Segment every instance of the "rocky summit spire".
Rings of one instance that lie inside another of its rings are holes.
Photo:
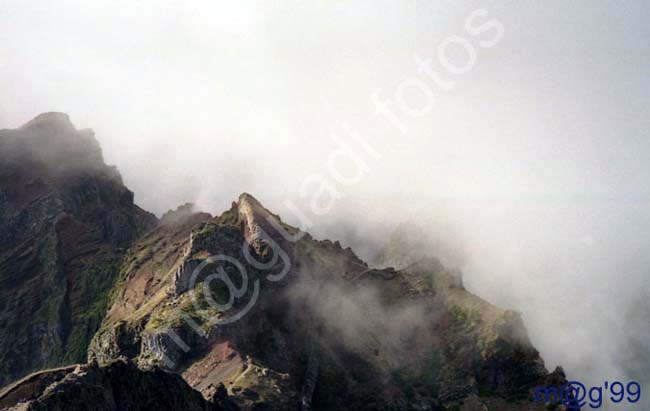
[[[246,238],[250,240],[251,235],[252,236],[258,235],[260,227],[264,227],[268,225],[267,219],[275,217],[265,208],[262,205],[255,197],[247,193],[242,193],[239,197],[237,204],[237,207],[240,218],[246,223]]]

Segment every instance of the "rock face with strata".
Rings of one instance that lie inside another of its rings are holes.
[[[0,331],[0,387],[34,370],[84,360],[88,343],[104,317],[109,291],[113,287],[124,253],[138,237],[156,224],[156,218],[133,204],[133,193],[124,186],[117,170],[104,164],[100,147],[91,130],[76,130],[65,114],[46,112],[17,130],[0,130]]]

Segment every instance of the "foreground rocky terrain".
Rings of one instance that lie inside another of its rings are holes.
[[[160,221],[133,205],[133,195],[122,185],[116,171],[105,167],[100,156],[77,155],[76,169],[44,183],[46,187],[28,197],[24,183],[17,188],[12,182],[27,171],[3,172],[0,201],[1,224],[17,234],[2,239],[3,251],[0,267],[0,292],[3,296],[1,356],[15,362],[1,369],[5,384],[37,368],[78,362],[81,346],[89,364],[34,374],[0,393],[0,406],[30,409],[212,409],[268,410],[542,410],[545,406],[529,401],[535,384],[562,384],[565,376],[560,368],[550,375],[528,338],[519,314],[493,306],[464,290],[460,271],[449,269],[431,255],[403,258],[394,244],[384,261],[399,260],[398,268],[372,267],[335,241],[317,240],[282,221],[249,194],[242,194],[229,210],[215,217],[186,205],[166,214]],[[39,136],[65,134],[68,139],[94,142],[88,132],[60,131],[61,114],[36,118]],[[0,144],[24,138],[29,126],[0,134]],[[25,181],[37,181],[57,171],[36,169]],[[30,277],[39,286],[20,286]],[[18,353],[18,341],[31,341]],[[49,212],[31,210],[33,204]]]
[[[186,384],[179,376],[161,371],[141,372],[135,365],[122,361],[118,361],[105,367],[94,365],[75,365],[55,370],[32,374],[16,385],[10,387],[0,394],[0,409],[19,410],[77,411],[86,410],[102,411],[121,410],[145,411],[154,409],[159,410],[215,411],[228,410],[214,401],[207,401],[201,395]]]

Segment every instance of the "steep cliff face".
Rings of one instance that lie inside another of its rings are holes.
[[[499,410],[544,408],[527,401],[529,390],[549,376],[540,357],[530,342],[518,314],[494,307],[463,289],[460,273],[448,270],[436,259],[423,259],[402,269],[371,269],[349,249],[343,249],[337,242],[319,241],[287,224],[246,193],[226,212],[215,218],[196,213],[160,226],[135,244],[129,253],[111,309],[89,350],[89,360],[104,363],[125,356],[146,369],[160,365],[179,374],[208,399],[222,383],[229,396],[241,409],[293,410],[392,409],[480,409]]]
[[[34,370],[84,360],[87,344],[104,317],[109,292],[119,270],[124,252],[138,237],[156,224],[157,218],[133,204],[133,194],[123,184],[116,168],[105,165],[100,147],[90,130],[76,130],[64,113],[45,113],[17,130],[0,130],[0,331],[0,387]]]

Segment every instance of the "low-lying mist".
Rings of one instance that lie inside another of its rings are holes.
[[[414,340],[417,335],[426,335],[439,315],[433,310],[426,308],[424,304],[412,301],[405,301],[400,304],[389,305],[382,301],[379,290],[374,286],[352,287],[330,280],[322,281],[315,277],[314,281],[304,281],[289,286],[289,295],[295,312],[300,311],[302,307],[308,307],[306,311],[315,317],[315,321],[322,329],[320,333],[321,343],[336,346],[342,345],[347,352],[366,352],[371,349],[382,357],[381,371],[388,372],[410,365],[416,355],[410,351],[406,342]]]

